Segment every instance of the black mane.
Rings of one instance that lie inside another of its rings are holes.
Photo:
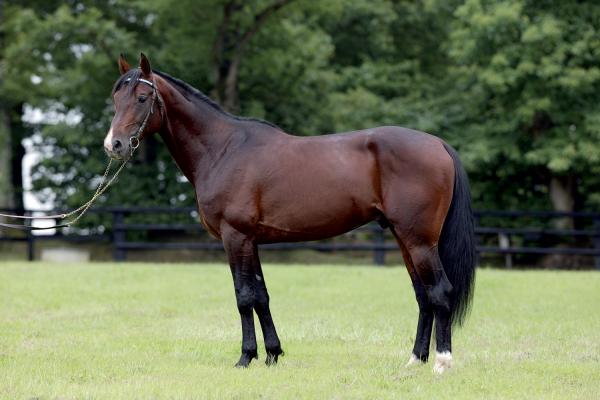
[[[233,119],[240,121],[258,122],[280,130],[281,128],[270,122],[257,118],[236,116],[224,110],[221,106],[199,90],[185,82],[179,79],[173,77],[163,72],[157,70],[153,70],[154,73],[171,83],[188,101],[199,100],[205,103],[222,114]],[[118,79],[115,84],[112,91],[113,96],[123,85],[127,85],[132,92],[139,83],[138,79],[142,78],[142,71],[138,68],[132,68]]]

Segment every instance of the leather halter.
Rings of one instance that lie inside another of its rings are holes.
[[[153,90],[152,101],[149,109],[146,115],[138,129],[129,139],[131,155],[133,155],[133,152],[139,147],[140,143],[140,138],[145,128],[150,116],[154,113],[154,105],[156,101],[158,103],[159,111],[161,115],[161,120],[163,117],[163,113],[162,109],[163,105],[163,102],[157,89],[156,83],[139,77],[136,81],[144,83],[150,86]],[[129,78],[124,81],[126,82],[130,82],[132,78]]]

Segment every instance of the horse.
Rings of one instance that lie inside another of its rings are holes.
[[[209,233],[222,241],[231,269],[242,331],[241,355],[236,367],[248,367],[252,360],[258,358],[254,321],[255,311],[263,332],[267,365],[276,364],[283,352],[269,307],[269,297],[257,246],[268,243],[319,240],[342,234],[372,221],[390,229],[399,246],[414,289],[419,311],[416,338],[407,366],[425,364],[428,360],[434,319],[436,356],[433,372],[442,373],[452,366],[451,327],[462,324],[472,301],[475,272],[474,226],[468,178],[456,151],[439,137],[406,128],[386,126],[351,132],[308,137],[293,136],[267,121],[231,115],[201,92],[183,81],[152,68],[147,57],[142,52],[138,67],[132,68],[121,53],[118,62],[120,75],[112,90],[115,113],[104,143],[105,152],[114,159],[127,160],[144,138],[156,132],[160,135],[181,172],[194,187],[199,218]]]

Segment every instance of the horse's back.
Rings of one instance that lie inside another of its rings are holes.
[[[313,137],[304,138],[295,137],[291,142],[297,142],[297,146],[291,146],[292,149],[304,148],[303,154],[304,160],[327,159],[334,162],[328,167],[337,174],[336,169],[346,171],[361,177],[361,171],[370,175],[375,173],[380,175],[382,179],[402,180],[406,183],[428,179],[432,184],[440,180],[447,181],[453,181],[453,173],[454,169],[452,159],[445,149],[443,140],[433,135],[412,129],[395,126],[382,126],[370,129]],[[321,167],[317,162],[316,167]]]
[[[297,147],[305,147],[314,151],[327,153],[331,151],[342,150],[348,152],[373,150],[378,148],[390,150],[399,157],[409,159],[413,156],[419,156],[425,154],[432,154],[446,153],[443,148],[443,141],[438,137],[428,133],[398,126],[382,126],[368,129],[315,136],[295,136],[287,135],[290,142],[295,143]]]
[[[429,134],[398,127],[382,127],[359,131],[315,137],[287,137],[269,155],[264,157],[265,163],[257,168],[256,177],[262,183],[261,198],[264,222],[272,227],[276,222],[288,228],[301,227],[302,232],[312,231],[325,232],[328,237],[353,228],[378,217],[385,213],[386,203],[396,202],[395,207],[407,206],[411,198],[423,198],[438,190],[451,190],[452,176],[448,176],[448,168],[439,169],[440,159],[445,156],[449,159],[441,140]]]
[[[350,190],[366,194],[365,198],[371,198],[370,203],[363,203],[372,210],[378,210],[392,223],[400,229],[412,230],[417,215],[432,220],[422,226],[435,227],[433,231],[424,233],[437,238],[452,198],[455,168],[453,160],[444,146],[443,140],[433,135],[415,130],[394,126],[384,126],[371,129],[332,135],[329,140],[334,143],[339,141],[341,150],[353,165],[349,169],[362,179],[359,185],[353,186],[358,181],[349,181]],[[323,153],[329,152],[326,138],[322,142]]]

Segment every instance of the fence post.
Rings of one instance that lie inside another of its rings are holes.
[[[596,250],[596,251],[600,251],[600,217],[596,217],[594,220],[595,233],[594,240],[594,246]],[[595,267],[600,270],[600,254],[596,254],[594,259],[595,261]]]
[[[31,231],[27,231],[27,258],[30,262],[35,260],[35,238]]]
[[[377,225],[373,230],[373,235],[374,249],[373,260],[376,266],[385,266],[385,253],[386,251],[384,246],[385,242],[385,233],[384,229]]]
[[[124,222],[124,213],[121,211],[115,210],[117,211],[113,211],[113,260],[120,262],[125,261],[127,256],[126,250],[119,246],[126,242],[126,233],[123,229],[122,226]]]
[[[26,232],[27,252],[27,259],[29,262],[34,261],[35,257],[35,238],[31,230],[27,230]],[[26,220],[25,226],[32,226],[33,222],[33,220]],[[27,216],[31,216],[34,214],[28,211],[26,211],[22,214]]]
[[[510,239],[508,235],[504,233],[499,233],[498,235],[499,243],[499,247],[502,249],[510,249]],[[504,257],[505,261],[505,268],[510,269],[512,269],[513,265],[512,254],[508,253],[505,253]]]

